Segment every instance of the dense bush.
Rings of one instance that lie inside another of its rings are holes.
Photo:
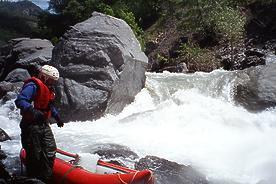
[[[245,22],[243,16],[239,14],[240,10],[239,7],[248,5],[254,3],[268,3],[275,2],[275,0],[219,0],[215,1],[211,0],[146,0],[148,1],[142,0],[49,0],[49,8],[56,12],[57,19],[62,21],[61,25],[58,25],[49,21],[49,20],[53,20],[53,15],[49,14],[41,17],[41,29],[49,29],[47,37],[61,36],[69,26],[73,25],[90,17],[93,11],[97,11],[120,18],[126,21],[131,27],[141,42],[143,39],[143,31],[153,25],[156,21],[164,16],[178,14],[180,19],[184,20],[185,24],[182,31],[187,31],[189,27],[193,31],[197,31],[203,34],[207,32],[213,31],[224,34],[230,40],[237,37],[233,34],[239,35]],[[232,31],[226,30],[232,28],[229,20],[222,18],[226,16],[231,17],[231,21],[238,21],[239,23]],[[53,31],[57,25],[58,29],[58,32]],[[234,15],[234,19],[230,16]],[[235,34],[233,30],[237,30]],[[229,38],[229,33],[232,35]],[[240,28],[236,29],[238,25]]]

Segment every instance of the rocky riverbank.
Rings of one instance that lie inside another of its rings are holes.
[[[147,39],[145,51],[149,59],[149,66],[148,70],[154,72],[160,72],[165,71],[191,73],[198,71],[210,72],[215,69],[222,68],[226,70],[242,70],[252,66],[265,65],[265,58],[268,53],[276,54],[276,24],[275,26],[276,18],[275,14],[276,8],[276,4],[267,4],[254,3],[246,7],[242,7],[241,11],[246,17],[245,34],[232,49],[230,42],[221,40],[221,36],[213,32],[201,34],[195,31],[186,32],[182,25],[184,23],[176,16],[166,17],[154,25],[146,31]],[[194,47],[184,48],[185,53],[183,54],[183,48],[184,47],[192,43],[200,47]]]

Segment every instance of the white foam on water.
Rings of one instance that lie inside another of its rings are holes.
[[[94,122],[71,122],[62,128],[52,125],[57,143],[59,148],[75,153],[89,153],[93,146],[101,144],[117,144],[127,146],[141,157],[152,155],[174,161],[180,164],[191,165],[203,173],[209,178],[225,180],[247,184],[256,184],[263,179],[275,184],[274,172],[276,168],[276,148],[273,143],[276,138],[276,109],[271,109],[258,113],[252,113],[234,104],[231,99],[231,88],[234,77],[226,77],[229,73],[217,71],[210,74],[198,73],[192,75],[178,74],[147,74],[146,88],[137,95],[134,102],[126,107],[118,116],[108,115]],[[4,113],[9,111],[2,106],[0,110],[0,126],[15,138],[19,139],[19,129],[16,121],[8,119]],[[10,154],[17,154],[12,150],[21,148],[17,139],[12,145],[10,141],[4,143],[2,148]]]

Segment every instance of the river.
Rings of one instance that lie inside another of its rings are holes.
[[[276,148],[275,144],[276,136],[276,108],[257,113],[252,113],[237,105],[232,101],[234,83],[236,79],[236,73],[217,70],[210,73],[180,74],[164,73],[160,74],[152,73],[147,73],[146,87],[137,95],[134,102],[126,107],[119,115],[108,115],[96,121],[74,122],[67,124],[62,128],[52,125],[58,147],[74,153],[88,153],[95,145],[106,144],[116,144],[127,146],[141,157],[148,155],[156,156],[185,165],[191,165],[207,176],[208,180],[220,180],[229,181],[226,183],[256,184],[263,180],[270,184],[276,183],[275,173],[276,167]],[[12,158],[17,158],[20,147],[20,131],[18,126],[19,120],[18,111],[14,109],[13,101],[11,101],[0,107],[0,125],[14,140],[1,143],[3,150]],[[17,164],[18,159],[7,159],[6,164],[13,166]],[[18,168],[10,167],[10,171]]]

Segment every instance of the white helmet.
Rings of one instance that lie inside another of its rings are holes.
[[[50,78],[56,81],[59,79],[59,74],[58,70],[54,67],[49,65],[44,65],[40,70],[40,75],[44,75],[46,78]]]

